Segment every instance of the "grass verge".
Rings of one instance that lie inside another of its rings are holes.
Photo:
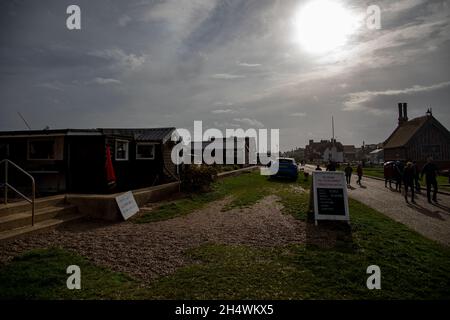
[[[450,299],[450,249],[426,238],[357,201],[350,199],[351,228],[339,229],[332,225],[322,224],[316,227],[310,223],[305,224],[306,239],[305,244],[266,248],[240,245],[234,246],[210,243],[193,249],[186,253],[197,262],[181,268],[173,274],[159,278],[147,286],[143,286],[136,280],[94,265],[76,254],[60,249],[36,250],[17,258],[9,264],[0,268],[0,298],[51,299],[274,299]],[[206,204],[209,200],[232,195],[231,207],[249,206],[268,194],[277,194],[284,207],[284,212],[306,222],[309,195],[298,190],[300,186],[308,190],[308,184],[302,181],[294,182],[272,181],[253,173],[223,180],[217,183],[209,198],[191,198],[191,206],[184,207],[183,202],[177,202],[184,214]],[[66,267],[73,264],[79,265],[82,273],[82,290],[67,290],[66,285]],[[368,290],[366,286],[366,268],[373,263],[381,268],[381,290]],[[326,247],[317,244],[316,238],[324,235],[336,240],[333,245]],[[170,216],[166,211],[160,211],[163,218]]]
[[[14,258],[12,262],[0,268],[0,299],[118,299],[130,297],[129,292],[138,286],[131,278],[123,274],[110,271],[106,269],[94,265],[82,257],[72,252],[57,248],[33,250],[21,256]],[[67,289],[66,281],[69,276],[66,272],[68,266],[75,265],[80,266],[81,272],[81,290],[71,290]]]

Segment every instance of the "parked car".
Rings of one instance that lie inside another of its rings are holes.
[[[293,180],[297,180],[298,176],[298,168],[294,158],[277,158],[276,163],[277,165],[278,163],[278,171],[271,175],[272,179],[273,177],[282,178],[288,178]],[[276,168],[276,164],[274,167],[272,163],[271,162],[270,166]]]

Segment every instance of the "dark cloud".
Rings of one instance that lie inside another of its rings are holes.
[[[411,116],[422,114],[431,106],[436,116],[448,127],[450,123],[448,110],[449,86],[438,86],[449,81],[448,73],[450,41],[449,9],[446,1],[403,0],[399,1],[378,1],[382,11],[382,30],[368,30],[363,25],[352,36],[346,46],[328,54],[310,54],[294,41],[292,19],[297,9],[304,4],[304,0],[180,0],[150,1],[140,0],[120,1],[116,0],[76,1],[82,11],[82,31],[70,31],[65,27],[66,9],[73,2],[64,0],[21,1],[0,1],[0,130],[23,129],[23,123],[17,115],[19,110],[35,128],[126,126],[173,126],[191,128],[194,120],[203,120],[206,127],[262,126],[281,129],[281,149],[303,145],[310,139],[330,138],[331,114],[335,117],[337,136],[347,144],[376,143],[385,139],[396,124],[396,102],[409,101]],[[356,14],[363,14],[371,1],[341,0]]]

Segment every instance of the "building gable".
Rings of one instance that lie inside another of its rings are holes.
[[[419,131],[426,123],[430,121],[432,117],[424,116],[406,122],[398,126],[388,139],[385,141],[384,146],[385,149],[394,148],[398,148],[405,147],[408,143]]]

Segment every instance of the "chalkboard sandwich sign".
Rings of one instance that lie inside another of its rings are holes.
[[[349,215],[348,200],[347,187],[344,174],[343,172],[333,172],[329,171],[325,172],[315,171],[313,175],[314,212],[315,224],[317,225],[318,220],[341,220],[349,222]]]

